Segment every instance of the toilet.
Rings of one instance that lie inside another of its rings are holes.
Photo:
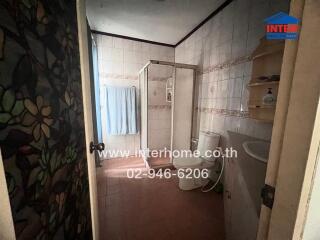
[[[199,169],[200,171],[203,169],[208,169],[210,174],[210,169],[214,167],[215,162],[215,158],[210,156],[209,158],[204,155],[207,150],[213,151],[218,147],[220,139],[220,135],[215,133],[201,131],[199,135],[199,139],[197,149],[200,153],[200,157],[191,157],[173,158],[173,164],[177,170],[177,171],[185,170],[189,168],[192,169]],[[207,178],[195,178],[192,174],[189,178],[185,177],[179,177],[179,188],[182,190],[190,190],[198,188],[202,186],[208,182]]]

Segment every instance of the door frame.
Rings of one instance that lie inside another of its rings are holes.
[[[78,33],[79,41],[80,62],[81,72],[82,93],[83,101],[84,123],[85,132],[86,150],[87,161],[90,198],[91,219],[93,240],[99,240],[99,223],[98,210],[97,189],[96,170],[95,159],[95,155],[90,153],[90,149],[89,148],[90,142],[94,141],[93,129],[93,116],[91,96],[89,57],[89,50],[87,29],[86,8],[85,4],[85,0],[76,0],[77,10]]]
[[[274,123],[265,184],[275,187],[275,194],[273,208],[271,209],[263,205],[261,209],[259,227],[257,238],[258,240],[273,239],[299,239],[297,226],[300,229],[301,223],[299,209],[301,204],[305,205],[303,191],[303,187],[304,181],[312,175],[313,168],[308,169],[311,160],[309,156],[314,156],[315,149],[312,145],[312,139],[319,98],[320,80],[319,82],[320,70],[317,66],[318,60],[320,53],[320,45],[319,41],[320,33],[316,30],[320,19],[319,13],[320,5],[319,1],[298,0],[291,2],[290,11],[290,15],[296,17],[301,20],[299,39],[295,41],[286,40],[281,73],[278,98]]]
[[[317,166],[319,165],[320,157],[320,104],[318,104],[317,113],[310,146],[310,149],[307,162],[305,174],[301,193],[299,205],[297,213],[297,217],[295,223],[295,227],[293,235],[293,239],[303,239],[305,227],[306,227],[306,223],[308,219],[308,214],[311,200],[313,196],[312,194],[315,183],[315,179],[316,175],[319,175]],[[319,100],[320,103],[320,97]]]
[[[3,161],[1,152],[1,148],[0,151],[0,195],[2,196],[1,203],[0,220],[0,227],[1,225],[0,234],[0,239],[12,239],[12,240],[16,239],[14,225],[11,208],[9,195],[5,174],[5,170],[3,165]]]

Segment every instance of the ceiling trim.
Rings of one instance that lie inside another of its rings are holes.
[[[178,46],[189,37],[196,31],[200,28],[207,22],[216,15],[220,12],[232,2],[234,1],[232,0],[227,0],[223,3],[206,18],[201,22],[193,29],[179,41],[175,44],[170,44],[153,41],[148,40],[144,39],[136,38],[123,35],[120,35],[106,32],[95,30],[91,30],[92,33],[97,34],[103,35],[131,40],[153,44],[158,45],[169,47],[173,47],[174,48]]]
[[[95,30],[91,30],[92,33],[97,34],[109,36],[114,37],[121,38],[129,40],[135,40],[133,41],[143,42],[151,44],[159,45],[163,46],[170,47],[174,48],[175,46],[175,45],[164,43],[152,41],[144,39],[137,38],[121,35],[105,32]]]
[[[179,45],[189,37],[196,31],[200,28],[207,22],[221,11],[230,4],[234,0],[227,0],[223,3],[215,10],[205,19],[200,23],[185,36],[179,41],[175,44],[175,48],[176,47]]]

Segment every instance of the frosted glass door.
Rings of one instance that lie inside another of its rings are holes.
[[[192,123],[193,101],[193,97],[194,75],[194,70],[188,69],[176,68],[176,71],[174,85],[174,91],[173,98],[174,102],[172,118],[173,125],[172,148],[174,150],[189,150],[191,145],[191,135]]]
[[[147,110],[148,102],[148,81],[147,83],[148,75],[148,68],[145,68],[142,72],[141,71],[139,76],[140,86],[140,105],[141,119],[140,124],[141,122],[140,128],[141,134],[140,138],[141,150],[145,153],[146,153],[148,146],[148,108]],[[146,156],[144,156],[144,161],[147,161]]]

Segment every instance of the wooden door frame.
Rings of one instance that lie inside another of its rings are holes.
[[[316,174],[317,174],[317,166],[320,160],[319,154],[320,144],[320,104],[318,104],[317,113],[310,146],[310,149],[307,162],[304,179],[299,203],[293,236],[293,239],[302,239],[303,237],[305,227],[308,216],[309,206],[310,201],[312,197],[312,193]],[[320,97],[319,100],[320,103]]]
[[[89,58],[89,51],[87,30],[86,9],[85,4],[85,0],[76,0],[77,8],[77,12],[78,32],[79,42],[80,60],[81,74],[82,92],[83,100],[84,122],[85,131],[86,147],[87,164],[88,170],[88,174],[90,197],[91,218],[93,239],[98,240],[99,238],[99,222],[98,211],[97,188],[96,172],[95,159],[94,154],[90,154],[89,146],[90,142],[94,140],[93,131],[93,121],[91,95],[90,77]]]
[[[275,187],[275,195],[274,204],[272,210],[262,205],[260,217],[259,229],[257,239],[262,240],[268,239],[272,240],[283,239],[297,239],[297,226],[301,227],[301,221],[299,224],[299,210],[303,197],[303,184],[306,179],[311,173],[312,167],[308,170],[308,164],[310,165],[310,156],[314,156],[314,149],[312,146],[312,139],[319,98],[320,80],[319,82],[320,68],[316,66],[319,61],[320,52],[319,33],[316,29],[320,18],[317,12],[320,10],[320,2],[312,0],[296,0],[291,2],[290,15],[299,18],[301,22],[300,36],[298,41],[286,41],[282,67],[277,105],[267,172],[266,183],[271,186]]]
[[[5,173],[1,151],[1,148],[0,150],[0,189],[1,201],[0,222],[0,227],[1,225],[0,234],[0,239],[9,239],[13,240],[16,239],[14,226],[11,208],[9,194],[7,186],[6,178],[5,177]]]

